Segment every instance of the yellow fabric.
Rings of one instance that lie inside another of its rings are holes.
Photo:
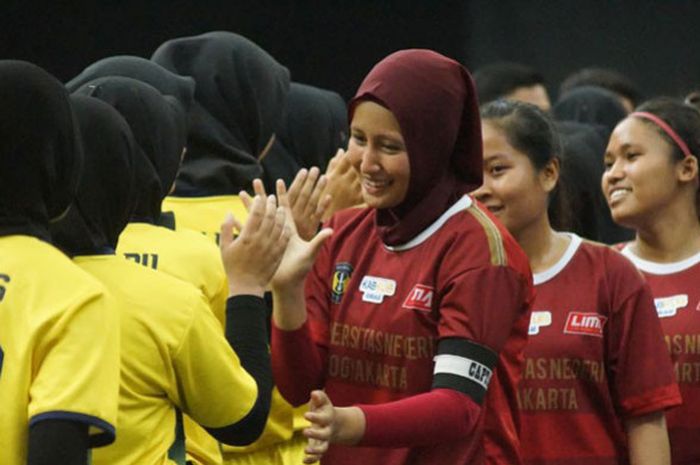
[[[175,215],[176,230],[180,230],[184,228],[196,231],[204,234],[218,245],[221,225],[229,211],[243,224],[247,218],[247,211],[241,199],[237,196],[214,196],[212,197],[197,197],[193,198],[173,197],[166,197],[162,205],[162,211],[173,211]]]
[[[221,324],[222,330],[225,326],[225,310],[228,293],[227,279],[218,248],[211,241],[199,233],[185,229],[176,231],[146,223],[130,223],[120,235],[116,253],[132,261],[190,283],[199,289],[208,301],[211,309]],[[220,465],[223,461],[218,442],[188,416],[184,415],[183,420],[186,439],[187,459],[197,465]]]
[[[102,282],[119,301],[121,325],[121,359],[122,377],[117,441],[111,446],[94,451],[93,465],[154,465],[170,464],[167,453],[175,438],[176,407],[204,426],[220,427],[239,421],[250,411],[257,397],[257,384],[240,365],[238,358],[224,338],[220,325],[211,311],[203,295],[194,287],[180,280],[116,256],[76,257],[77,264]]]
[[[88,423],[93,436],[111,430],[116,426],[119,383],[119,315],[102,285],[77,267],[57,249],[37,239],[20,235],[0,237],[0,347],[4,353],[0,371],[0,463],[11,465],[25,464],[27,459],[28,426],[30,421],[41,419],[43,415],[50,414],[58,418],[72,419]]]
[[[136,262],[187,282],[198,288],[206,298],[212,310],[224,328],[225,318],[225,310],[228,293],[227,279],[218,248],[202,235],[190,230],[185,229],[174,231],[164,227],[143,223],[130,223],[120,235],[116,253]]]
[[[290,440],[265,449],[251,452],[247,454],[237,454],[228,456],[225,461],[225,465],[303,465],[304,451],[307,444],[307,440],[300,432],[296,432]]]
[[[239,196],[217,196],[193,198],[167,197],[163,204],[163,211],[173,211],[175,215],[176,230],[187,229],[196,231],[218,243],[220,232],[220,226],[229,211],[243,224],[247,218],[247,212]],[[278,390],[274,388],[272,397],[270,414],[264,431],[259,439],[251,445],[244,447],[221,446],[225,463],[240,455],[267,448],[272,448],[291,439],[294,429],[294,416],[292,406],[284,400]]]

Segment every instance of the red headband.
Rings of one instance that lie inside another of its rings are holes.
[[[629,116],[635,116],[649,120],[653,122],[665,132],[678,146],[686,157],[693,156],[689,149],[687,145],[683,140],[667,123],[657,116],[651,113],[647,112],[634,112]]]

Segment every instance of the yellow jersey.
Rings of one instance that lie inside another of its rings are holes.
[[[162,205],[162,211],[173,211],[175,218],[176,229],[190,229],[201,233],[212,239],[218,246],[221,226],[228,213],[232,213],[243,224],[247,218],[247,211],[241,199],[237,196],[213,196],[211,197],[166,197]]]
[[[129,223],[120,236],[117,247],[117,254],[144,266],[160,271],[189,283],[198,288],[206,298],[213,312],[224,329],[226,303],[228,296],[227,278],[220,256],[219,250],[211,241],[197,232],[186,230],[174,231],[165,227],[144,223]],[[218,442],[188,416],[183,417],[186,442],[187,459],[197,465],[221,465],[223,461]]]
[[[121,328],[121,360],[122,380],[120,391],[117,440],[110,446],[93,452],[93,465],[161,465],[178,463],[167,456],[176,439],[177,411],[182,411],[203,426],[217,428],[238,422],[252,409],[257,397],[257,385],[251,376],[243,369],[237,356],[224,337],[220,324],[211,311],[203,295],[192,286],[180,280],[114,255],[76,257],[75,263],[102,282],[119,301]]]
[[[200,290],[209,303],[212,311],[225,328],[225,313],[228,290],[227,278],[218,248],[200,234],[186,229],[175,231],[167,228],[146,223],[129,223],[120,236],[117,246],[117,254],[144,266],[160,271],[191,284]]]
[[[61,419],[88,423],[92,446],[105,445],[114,442],[119,388],[119,318],[118,311],[100,283],[77,267],[56,248],[40,240],[29,236],[16,235],[0,237],[0,406],[0,463],[8,465],[26,465],[29,425],[43,420]]]
[[[220,227],[229,211],[243,224],[247,218],[247,211],[241,199],[237,196],[187,197],[166,197],[163,203],[162,211],[174,211],[176,230],[187,229],[199,232],[218,244],[220,233]],[[303,408],[298,409],[296,415],[292,406],[284,400],[276,387],[272,391],[271,409],[265,428],[260,438],[251,445],[243,447],[236,447],[221,445],[225,463],[228,457],[234,457],[238,454],[255,451],[290,440],[294,432],[295,418],[298,427],[304,424],[303,419]]]

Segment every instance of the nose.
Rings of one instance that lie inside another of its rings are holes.
[[[361,154],[360,168],[360,172],[363,173],[370,174],[379,172],[382,169],[379,156],[374,149],[370,146],[365,146]]]
[[[490,189],[486,183],[483,183],[480,187],[475,190],[471,192],[471,195],[478,200],[478,201],[483,203],[484,201],[488,199],[491,194],[491,193]]]
[[[624,169],[623,164],[624,162],[621,157],[617,157],[613,163],[603,174],[602,180],[604,185],[607,181],[607,183],[613,183],[620,180],[624,177]]]

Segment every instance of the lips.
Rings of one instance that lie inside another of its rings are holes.
[[[366,192],[372,195],[376,195],[391,185],[391,181],[387,180],[380,180],[364,178],[362,181],[362,185]]]
[[[504,208],[502,205],[486,205],[486,208],[491,212],[494,214],[497,214],[501,212]]]
[[[618,202],[623,200],[632,190],[628,188],[615,188],[610,190],[608,196],[608,200],[611,205]]]

